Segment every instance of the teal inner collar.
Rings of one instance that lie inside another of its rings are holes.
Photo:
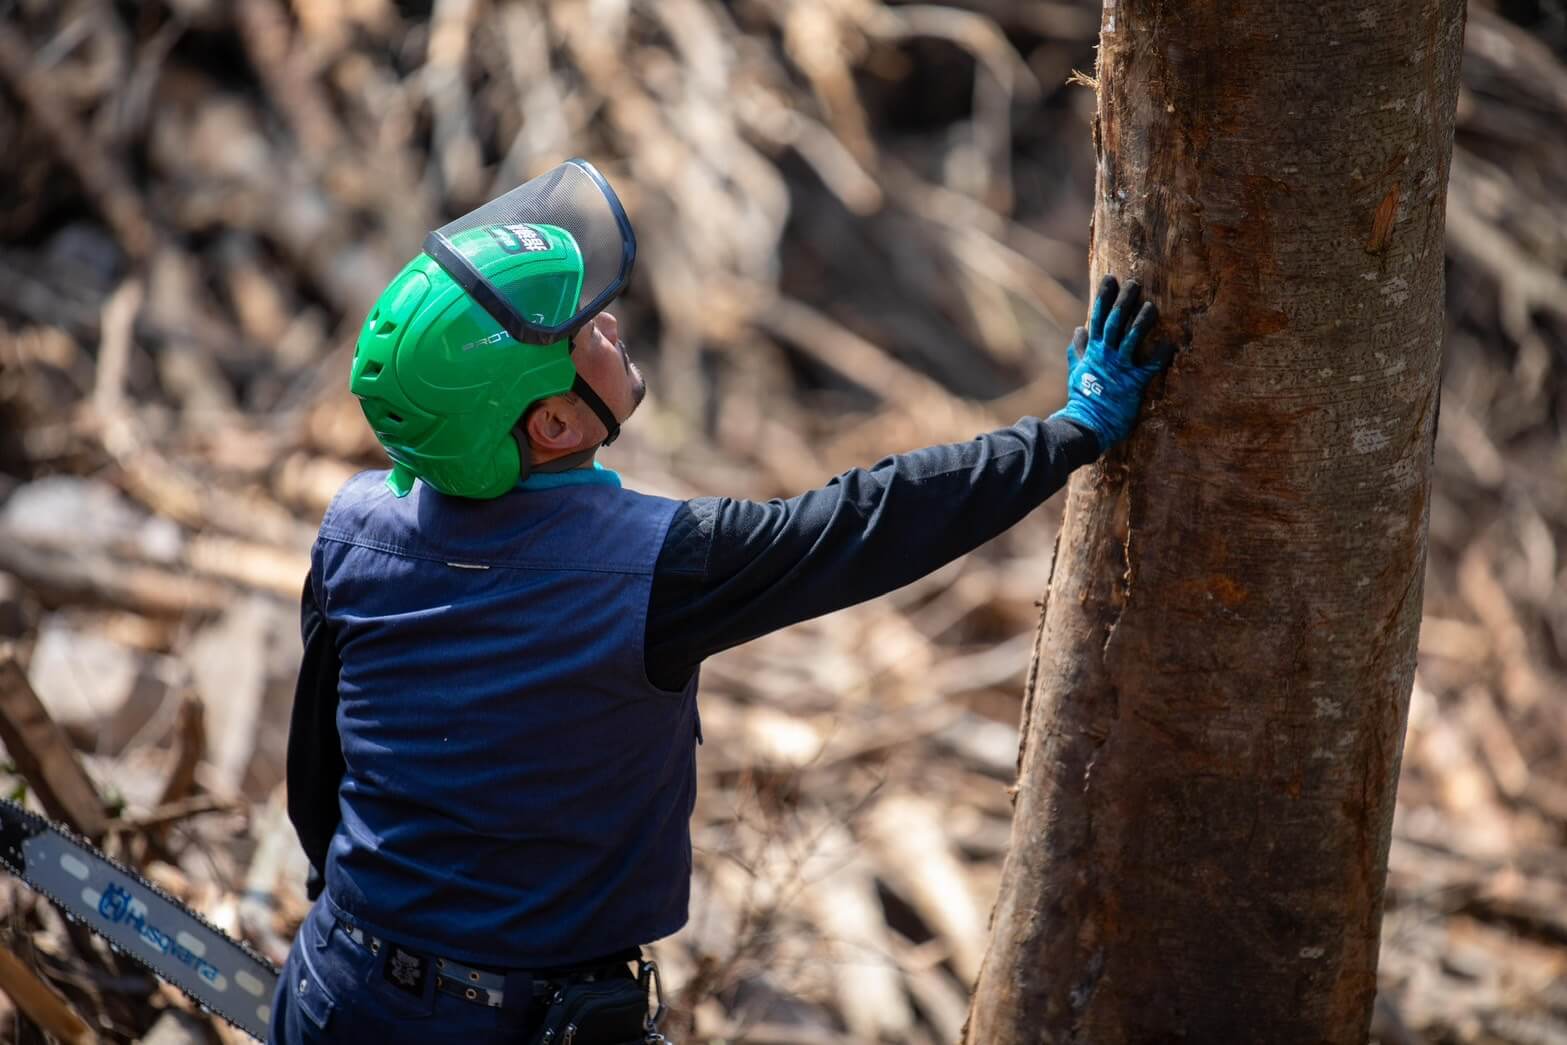
[[[622,485],[618,474],[595,461],[591,467],[578,468],[556,473],[535,473],[519,483],[517,488],[523,490],[542,490],[579,485],[605,484],[618,487]]]

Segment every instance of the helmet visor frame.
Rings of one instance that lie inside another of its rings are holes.
[[[513,338],[525,344],[544,345],[571,338],[626,288],[636,257],[636,238],[623,204],[602,174],[586,160],[573,158],[426,236],[422,249]],[[560,324],[550,325],[523,314],[451,241],[456,235],[477,227],[494,226],[509,233],[521,249],[533,249],[530,237],[539,235],[533,224],[561,227],[575,239],[583,257],[582,299],[575,311]]]

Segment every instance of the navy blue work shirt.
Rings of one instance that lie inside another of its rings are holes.
[[[683,690],[706,657],[783,627],[885,594],[928,574],[1011,527],[1064,485],[1071,472],[1099,455],[1095,436],[1068,420],[1029,418],[966,442],[935,446],[883,459],[871,468],[851,470],[800,496],[763,502],[707,496],[680,503],[675,509],[657,556],[647,600],[643,644],[646,678],[660,690]],[[331,842],[341,819],[339,792],[346,768],[338,729],[341,636],[322,610],[313,577],[307,577],[302,598],[303,656],[291,722],[287,762],[289,812],[311,864],[310,896],[318,896]],[[528,478],[524,489],[620,482],[612,471],[590,468]]]

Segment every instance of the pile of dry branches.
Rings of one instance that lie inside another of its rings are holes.
[[[278,959],[304,910],[301,858],[282,812],[282,754],[298,649],[293,608],[318,514],[343,477],[380,459],[345,385],[353,335],[370,301],[430,228],[574,153],[599,163],[627,201],[643,250],[622,318],[654,394],[608,462],[645,490],[761,496],[791,493],[885,453],[975,432],[1059,405],[1066,335],[1084,309],[1092,93],[1066,81],[1093,63],[1097,3],[886,5],[876,0],[436,1],[421,13],[380,0],[13,1],[0,6],[0,329],[0,641],[0,721],[16,787]],[[1395,832],[1376,1034],[1389,1042],[1567,1041],[1567,565],[1558,551],[1567,535],[1567,137],[1567,71],[1557,50],[1478,4],[1472,8],[1449,210],[1450,331],[1422,650]],[[948,1042],[958,1037],[1007,838],[1019,702],[1056,520],[1049,506],[990,547],[888,598],[715,658],[704,674],[697,870],[690,928],[656,948],[674,989],[679,1040]],[[0,960],[5,990],[64,1038],[75,1019],[105,1038],[233,1039],[11,883]]]

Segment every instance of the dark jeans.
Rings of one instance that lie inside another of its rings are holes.
[[[274,1045],[370,1043],[374,1045],[428,1045],[433,1042],[458,1041],[465,1045],[521,1045],[542,1015],[542,1005],[534,1004],[531,977],[521,973],[507,978],[506,1005],[495,1009],[434,990],[434,976],[428,976],[418,996],[392,985],[382,967],[392,948],[382,947],[379,954],[356,942],[341,928],[323,900],[317,901],[295,938],[275,993],[268,1041]]]

